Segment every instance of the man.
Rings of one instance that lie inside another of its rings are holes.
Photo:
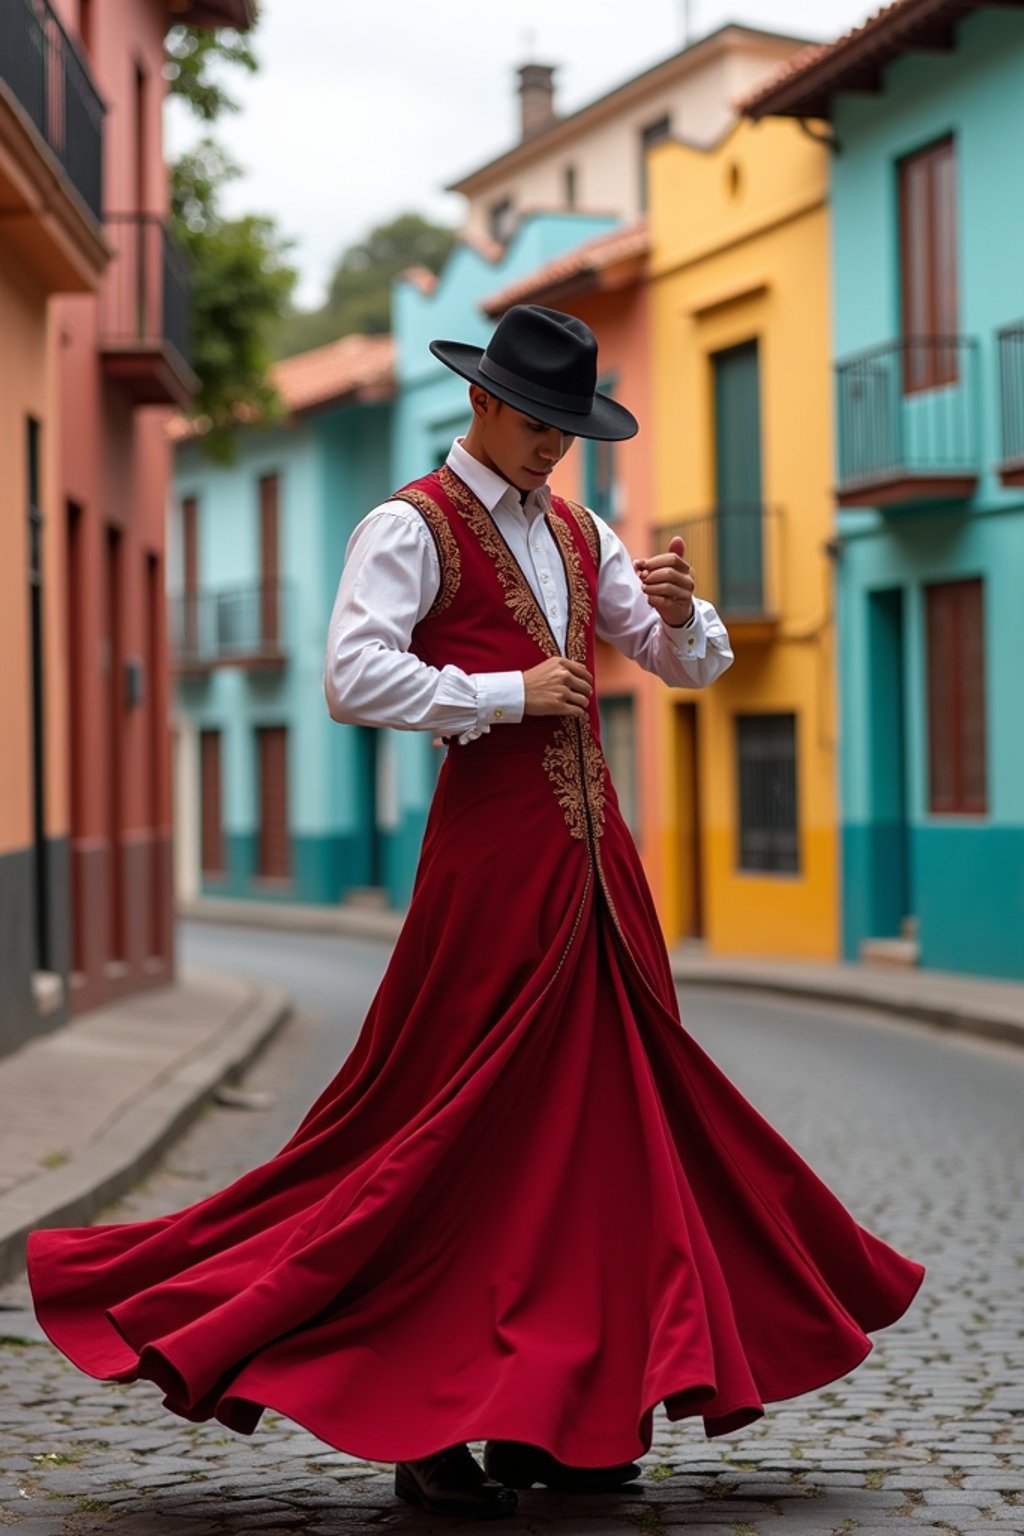
[[[871,1348],[866,1334],[903,1314],[923,1272],[865,1231],[721,1074],[683,1030],[657,916],[601,752],[593,671],[597,633],[676,686],[705,686],[732,661],[727,636],[713,608],[699,599],[682,544],[632,564],[615,534],[582,508],[550,495],[545,482],[573,436],[627,438],[637,427],[627,410],[596,393],[596,340],[583,324],[560,313],[523,305],[504,316],[486,350],[435,341],[434,354],[469,380],[472,423],[445,465],[370,514],[353,536],[330,625],[324,687],[334,718],[429,731],[450,741],[429,815],[412,902],[391,960],[352,1053],[278,1155],[196,1206],[153,1222],[31,1235],[28,1264],[37,1311],[52,1340],[94,1377],[156,1381],[172,1411],[249,1433],[271,1407],[354,1456],[396,1462],[395,1492],[433,1512],[495,1519],[514,1513],[518,1486],[600,1492],[636,1478],[659,1402],[673,1419],[699,1414],[711,1436],[759,1418],[765,1401],[793,1396],[847,1373]],[[483,1469],[466,1442],[486,1441]]]

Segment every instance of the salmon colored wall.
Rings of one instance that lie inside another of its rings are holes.
[[[22,849],[32,844],[31,725],[27,523],[26,418],[29,414],[48,425],[46,366],[46,295],[32,276],[0,246],[0,333],[4,342],[4,364],[0,371],[0,555],[0,653],[5,659],[0,671],[0,714],[6,747],[0,754],[0,853]]]
[[[84,975],[77,1006],[86,1006],[122,990],[167,979],[152,961],[154,921],[163,928],[162,958],[170,956],[170,840],[171,830],[169,682],[164,604],[156,612],[160,641],[155,676],[145,666],[142,705],[130,709],[119,703],[120,758],[110,728],[109,687],[124,701],[124,671],[110,679],[108,647],[107,530],[120,530],[121,659],[146,662],[151,645],[146,559],[157,556],[162,594],[166,506],[171,466],[162,428],[169,412],[162,407],[136,407],[121,386],[104,374],[100,330],[101,300],[66,296],[54,305],[61,339],[61,516],[66,522],[68,501],[80,507],[80,572],[77,596],[79,631],[72,639],[77,665],[78,738],[73,753],[73,873],[79,896],[78,964]],[[106,0],[94,5],[90,65],[107,107],[103,199],[107,214],[166,213],[168,190],[162,132],[164,35],[172,19],[164,0]],[[117,832],[121,845],[126,897],[126,952],[115,979],[106,963],[110,956],[109,913],[111,782],[118,772]],[[136,132],[136,68],[140,65],[147,82],[142,133]],[[150,701],[155,701],[162,727],[154,778]],[[62,10],[76,24],[77,4],[69,0]],[[155,921],[149,909],[156,900],[163,914]],[[166,893],[156,895],[167,864]],[[116,278],[116,260],[106,281]]]

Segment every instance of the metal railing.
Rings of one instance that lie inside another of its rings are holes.
[[[903,477],[965,476],[977,474],[979,451],[978,390],[978,344],[975,338],[955,337],[905,338],[895,340],[851,357],[836,364],[838,427],[838,477],[840,490]]]
[[[706,513],[682,518],[653,530],[658,550],[666,550],[671,538],[679,534],[685,541],[688,561],[695,570],[698,594],[712,602],[724,617],[756,619],[774,618],[779,612],[779,508],[759,503],[749,504],[723,504]]]
[[[241,661],[280,661],[286,655],[290,599],[289,590],[284,582],[259,583],[217,591],[203,590],[171,596],[169,604],[171,654],[176,664],[185,667],[206,667]]]
[[[167,222],[160,215],[139,213],[109,213],[104,216],[108,237],[115,251],[102,297],[101,336],[104,347],[136,349],[165,343],[174,348],[186,365],[190,359],[190,282],[187,267],[171,237]]]
[[[102,218],[103,102],[76,47],[47,0],[0,0],[0,75],[62,165],[72,185],[97,219]]]
[[[1008,463],[1024,463],[1024,319],[997,332],[1000,388],[1001,425],[1002,432],[1001,447],[1003,462]]]

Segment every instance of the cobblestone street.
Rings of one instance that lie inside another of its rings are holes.
[[[708,1442],[698,1420],[669,1425],[660,1417],[642,1481],[613,1498],[571,1500],[536,1491],[520,1496],[520,1514],[504,1528],[572,1536],[686,1531],[691,1536],[814,1536],[1024,1532],[1024,1053],[807,1004],[695,992],[682,998],[686,1026],[869,1227],[930,1268],[924,1289],[905,1320],[878,1338],[876,1351],[854,1375],[800,1400],[770,1406],[764,1419],[747,1431]],[[22,1536],[228,1536],[458,1530],[394,1501],[390,1470],[335,1453],[290,1422],[268,1413],[253,1439],[236,1437],[215,1424],[189,1425],[164,1412],[154,1387],[98,1384],[79,1374],[39,1337],[22,1282],[0,1294],[0,1519]],[[335,940],[197,929],[188,935],[189,959],[275,978],[292,991],[298,1013],[248,1075],[245,1089],[274,1095],[271,1107],[211,1107],[145,1184],[103,1215],[122,1222],[186,1206],[276,1150],[350,1045],[387,952]]]

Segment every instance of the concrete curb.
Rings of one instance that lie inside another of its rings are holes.
[[[289,1018],[291,1001],[282,989],[253,980],[247,998],[234,1009],[215,1038],[152,1084],[106,1131],[65,1165],[12,1190],[0,1199],[0,1283],[23,1270],[27,1235],[35,1228],[86,1225],[109,1203],[123,1194],[146,1174],[192,1121],[218,1086],[240,1076]]]
[[[176,916],[181,921],[224,924],[246,928],[262,928],[306,934],[325,934],[393,943],[397,939],[406,913],[387,908],[335,905],[322,906],[227,898],[203,897],[177,903]]]
[[[1024,1048],[1024,1008],[980,999],[971,1002],[948,995],[944,997],[936,990],[924,990],[917,998],[887,986],[885,978],[862,972],[849,984],[826,977],[773,974],[767,970],[715,967],[705,961],[696,967],[671,956],[674,981],[683,986],[748,991],[883,1013],[936,1029],[962,1033]]]

